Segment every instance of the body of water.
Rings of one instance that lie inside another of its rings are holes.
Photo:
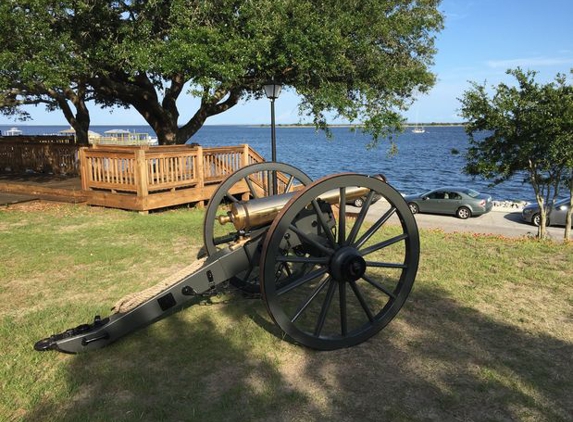
[[[357,172],[367,174],[383,173],[394,187],[404,194],[416,193],[447,185],[466,186],[491,195],[496,200],[534,200],[534,194],[530,185],[521,183],[524,175],[491,188],[488,181],[463,174],[464,156],[468,146],[468,139],[462,127],[427,127],[425,133],[415,134],[408,130],[396,138],[397,154],[389,155],[389,141],[381,141],[377,148],[366,149],[371,138],[349,128],[337,127],[332,129],[333,138],[329,139],[323,133],[307,127],[277,127],[277,159],[300,169],[314,179],[330,174],[344,172]],[[271,156],[270,128],[253,126],[205,126],[190,140],[205,146],[219,146],[248,144],[269,161]],[[55,133],[70,127],[66,126],[40,126],[12,125],[18,127],[26,134],[40,134]],[[149,126],[123,126],[120,128],[138,132],[146,132],[155,135]],[[118,127],[106,126],[92,126],[91,130],[101,133]],[[4,125],[0,129],[3,133],[12,126]],[[452,154],[452,150],[457,150],[460,154]]]

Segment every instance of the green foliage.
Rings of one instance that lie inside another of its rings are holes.
[[[490,95],[486,86],[472,83],[472,88],[464,93],[460,100],[462,104],[461,115],[468,121],[466,131],[470,137],[470,147],[468,151],[465,171],[469,174],[492,180],[496,184],[505,181],[519,172],[526,172],[528,179],[534,190],[539,205],[542,209],[557,197],[561,184],[568,179],[566,169],[573,167],[573,88],[567,85],[565,76],[558,74],[554,82],[541,85],[535,81],[536,72],[531,71],[525,72],[518,68],[506,72],[516,78],[516,85],[509,85],[501,83],[496,87],[492,87],[494,93]],[[542,212],[542,222],[540,236],[544,236],[546,214]]]
[[[27,60],[13,60],[14,71],[0,86],[0,90],[10,89],[10,82],[42,80],[46,87],[65,89],[82,80],[95,91],[95,98],[104,105],[131,105],[140,112],[157,133],[161,143],[184,142],[211,116],[225,111],[241,100],[260,97],[262,85],[272,77],[291,87],[301,96],[300,113],[310,115],[318,127],[325,127],[325,114],[331,112],[353,121],[362,121],[375,140],[401,126],[400,111],[408,107],[413,93],[427,92],[435,80],[429,69],[435,53],[434,38],[442,26],[443,17],[437,9],[440,0],[396,0],[328,1],[262,0],[253,2],[241,0],[205,1],[180,0],[154,1],[133,0],[128,2],[79,0],[52,1],[48,0],[23,1],[13,0],[0,7],[0,19],[22,28],[13,41],[27,56]],[[178,98],[187,94],[201,98],[200,109],[187,121],[179,121]],[[6,29],[0,41],[11,36]],[[0,63],[10,61],[7,53]],[[44,59],[55,61],[49,67]],[[33,67],[29,74],[26,62]]]

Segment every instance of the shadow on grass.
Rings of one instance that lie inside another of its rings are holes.
[[[72,357],[67,361],[66,397],[43,402],[27,415],[26,420],[171,421],[287,421],[292,420],[383,421],[458,421],[570,420],[573,411],[570,369],[573,345],[548,336],[536,336],[520,330],[518,326],[500,322],[447,298],[445,293],[418,285],[404,309],[386,329],[367,342],[353,348],[331,352],[317,352],[279,340],[276,328],[262,329],[270,323],[261,301],[238,302],[222,306],[189,308],[100,351]]]

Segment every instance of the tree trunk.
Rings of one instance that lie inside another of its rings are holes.
[[[573,169],[571,167],[569,177],[569,193],[570,197],[569,204],[569,208],[567,212],[565,224],[564,239],[565,241],[569,241],[571,236],[571,230],[573,222],[572,213],[573,215]]]
[[[74,129],[77,142],[83,145],[88,145],[89,142],[88,135],[90,123],[90,117],[88,109],[85,102],[85,90],[80,87],[77,93],[70,89],[65,91],[65,97],[53,91],[48,92],[57,102],[70,126]],[[72,110],[68,101],[71,101],[75,108],[75,114]]]

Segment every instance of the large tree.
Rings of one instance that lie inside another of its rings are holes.
[[[516,84],[512,85],[501,83],[492,89],[493,94],[489,93],[485,84],[472,83],[472,88],[465,92],[460,100],[462,105],[460,114],[467,120],[466,131],[470,137],[470,147],[467,154],[466,172],[472,175],[481,176],[498,184],[523,172],[527,175],[526,181],[531,184],[540,209],[541,221],[538,236],[542,238],[546,237],[546,223],[552,204],[556,199],[563,181],[570,170],[570,158],[573,146],[571,128],[571,91],[562,75],[557,75],[555,82],[540,84],[535,81],[536,72],[530,71],[525,72],[519,68],[506,72],[516,78]]]
[[[37,0],[24,2],[32,8],[45,8],[47,4],[59,4],[53,25],[70,37],[64,46],[81,65],[89,84],[105,104],[118,104],[133,106],[156,132],[161,144],[184,143],[201,127],[208,117],[221,113],[236,105],[240,99],[260,98],[263,84],[272,78],[294,89],[301,98],[300,111],[312,117],[316,125],[324,127],[327,113],[334,113],[353,121],[360,121],[375,140],[401,126],[400,112],[408,106],[414,93],[426,92],[434,83],[435,77],[429,70],[435,53],[434,38],[442,26],[443,17],[437,9],[440,0],[256,0],[138,0],[122,1],[62,0],[58,2]],[[200,105],[191,118],[182,122],[178,101],[184,95],[199,97]],[[9,4],[24,3],[17,0],[11,0]]]
[[[68,13],[69,9],[62,9],[57,3],[44,1],[28,2],[7,1],[0,4],[0,88],[0,112],[24,120],[29,119],[29,114],[21,107],[25,105],[43,105],[50,111],[61,110],[66,119],[75,130],[79,141],[87,144],[90,121],[89,111],[86,103],[93,98],[93,92],[88,83],[88,75],[77,53],[69,47],[75,45],[70,39],[70,34],[58,22],[60,16]]]

